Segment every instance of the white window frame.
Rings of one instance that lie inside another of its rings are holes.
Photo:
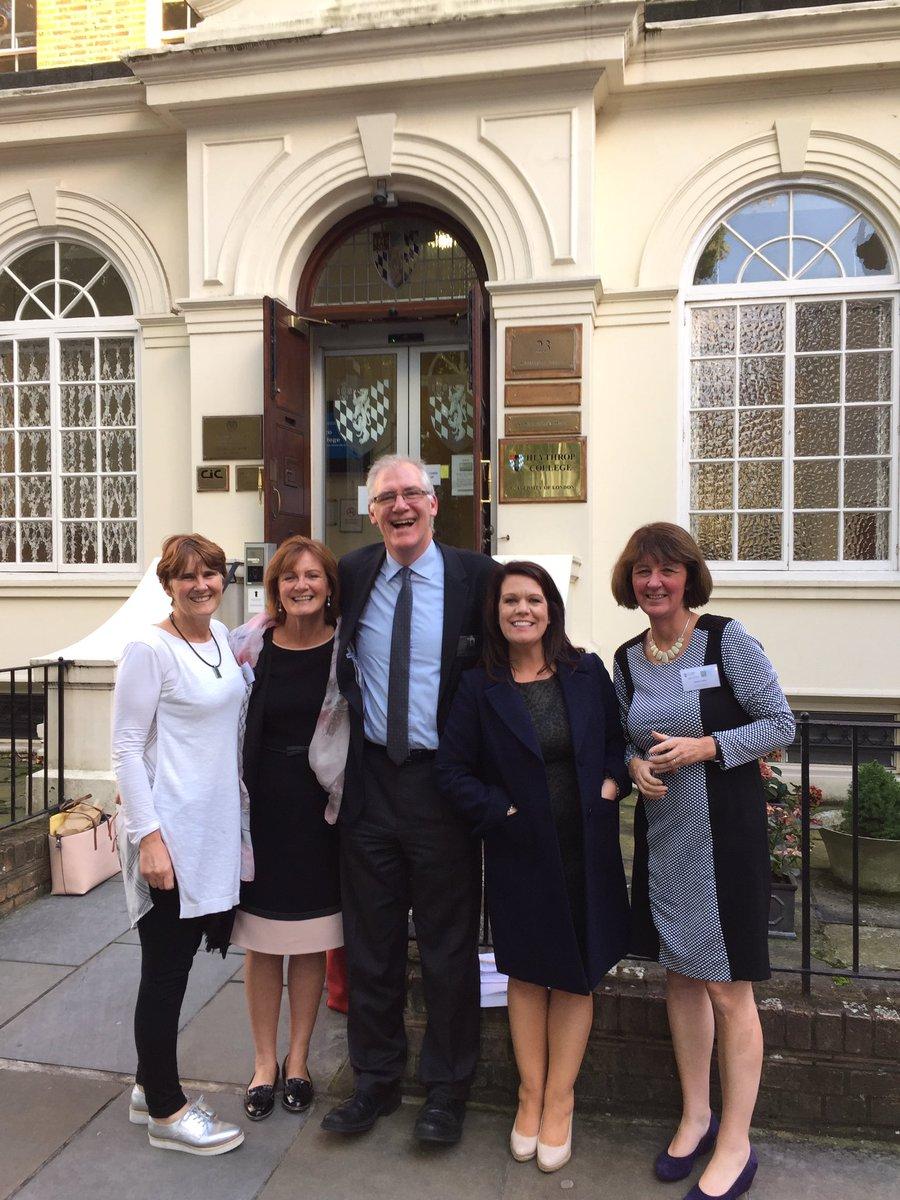
[[[131,577],[140,572],[144,560],[143,545],[142,406],[141,402],[142,346],[139,323],[135,315],[112,317],[8,321],[0,322],[0,340],[48,340],[50,344],[50,362],[51,497],[54,556],[49,563],[0,563],[0,578],[7,582],[35,577],[55,576],[61,579]],[[135,402],[136,556],[134,563],[67,564],[62,562],[62,531],[61,410],[59,366],[59,342],[98,335],[102,336],[129,335],[134,341]],[[120,275],[134,302],[133,291],[126,272],[104,246],[62,231],[47,237],[33,237],[8,246],[0,259],[2,265],[10,263],[22,253],[46,242],[73,242],[85,245],[105,257]]]
[[[787,503],[794,442],[794,313],[797,301],[853,299],[888,299],[892,300],[891,467],[889,550],[888,561],[812,561],[788,563],[786,559],[761,562],[710,560],[708,565],[716,578],[730,583],[784,582],[900,582],[900,276],[898,272],[897,229],[867,200],[815,179],[771,181],[728,201],[697,236],[686,259],[682,284],[679,290],[680,410],[681,447],[679,457],[678,510],[680,524],[690,528],[691,400],[691,313],[695,308],[768,301],[783,301],[786,310],[785,333],[784,441],[782,484],[783,547],[789,552],[793,544],[793,510]],[[831,280],[793,280],[746,284],[693,284],[698,257],[723,219],[743,205],[766,194],[798,189],[821,192],[857,206],[872,222],[884,240],[893,267],[891,274]]]
[[[19,56],[26,54],[36,57],[37,18],[37,5],[35,11],[35,31],[30,31],[24,36],[32,38],[30,42],[21,42],[19,33],[17,32],[16,9],[16,0],[12,0],[11,8],[12,28],[12,39],[13,45],[9,48],[0,48],[0,59],[14,59],[13,71],[26,70],[32,70],[36,68],[36,58],[35,63],[20,68]]]

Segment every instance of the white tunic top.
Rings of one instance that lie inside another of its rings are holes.
[[[122,807],[124,837],[121,852],[129,915],[133,924],[151,907],[149,889],[137,871],[138,847],[142,838],[158,828],[170,854],[180,895],[180,915],[184,919],[227,910],[239,902],[240,824],[238,724],[248,685],[229,647],[226,626],[214,620],[210,627],[221,652],[220,679],[206,662],[215,664],[219,655],[212,641],[191,647],[176,635],[154,626],[126,647],[118,667],[114,701],[112,756]]]

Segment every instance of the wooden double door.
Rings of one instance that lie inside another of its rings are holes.
[[[487,326],[481,289],[476,287],[470,296],[467,321],[386,322],[346,325],[320,324],[267,298],[265,304],[264,504],[266,541],[278,543],[294,532],[320,536],[337,555],[379,538],[366,513],[365,479],[372,462],[383,454],[400,453],[424,460],[438,497],[435,535],[447,544],[491,552],[489,458],[491,445],[487,377]],[[312,530],[313,499],[318,488],[322,527]]]

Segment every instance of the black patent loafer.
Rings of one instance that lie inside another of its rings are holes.
[[[442,1094],[428,1096],[418,1115],[414,1129],[415,1136],[421,1143],[454,1144],[460,1140],[465,1113],[465,1102]]]
[[[260,1121],[270,1116],[274,1108],[279,1075],[279,1070],[276,1064],[275,1079],[272,1084],[264,1084],[246,1088],[243,1102],[244,1112],[251,1121]]]
[[[358,1089],[352,1096],[326,1113],[321,1123],[322,1130],[344,1134],[360,1133],[370,1130],[380,1116],[387,1116],[398,1108],[401,1102],[401,1095],[398,1087],[382,1092],[375,1092]]]
[[[300,1077],[287,1077],[287,1057],[282,1068],[282,1076],[284,1084],[281,1102],[283,1109],[293,1113],[305,1113],[311,1106],[314,1099],[314,1089],[310,1080]]]

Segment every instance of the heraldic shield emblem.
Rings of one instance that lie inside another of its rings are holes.
[[[433,429],[442,442],[454,453],[471,447],[473,436],[474,409],[467,385],[462,383],[447,382],[443,380],[435,380],[432,384],[429,400],[429,414]]]
[[[378,274],[389,287],[396,289],[404,285],[410,278],[422,249],[422,245],[418,229],[400,229],[395,226],[389,228],[385,227],[372,233],[372,247],[374,263]]]
[[[356,454],[361,455],[375,449],[389,428],[393,386],[390,380],[377,379],[363,386],[354,387],[346,381],[340,383],[334,405],[334,419],[340,435]]]

